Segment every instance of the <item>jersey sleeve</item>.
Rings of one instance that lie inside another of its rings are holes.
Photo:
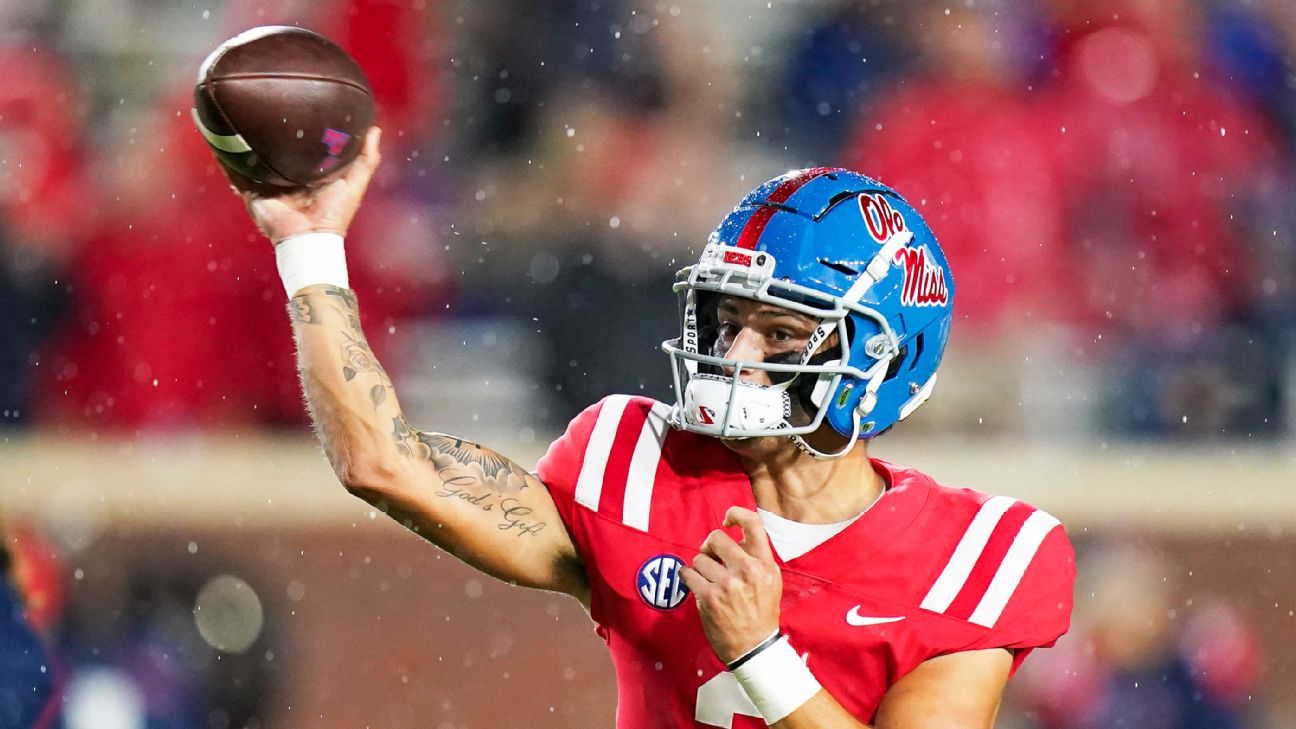
[[[636,473],[634,461],[645,440],[641,434],[650,428],[648,421],[651,412],[666,407],[647,398],[613,395],[588,408],[575,418],[537,464],[536,475],[547,488],[563,522],[581,557],[590,585],[590,612],[604,638],[609,638],[604,626],[616,618],[605,609],[616,593],[611,574],[624,567],[626,536],[643,532],[628,527],[627,515],[622,513],[626,500],[627,479]]]
[[[537,464],[536,474],[540,481],[545,484],[570,535],[581,553],[588,554],[589,542],[589,532],[577,508],[576,493],[582,467],[588,445],[601,411],[608,399],[591,405],[573,419],[560,437],[551,443],[547,451]]]
[[[1016,671],[1033,648],[1052,646],[1069,628],[1073,604],[1073,593],[1076,574],[1074,550],[1062,526],[1058,524],[1046,534],[1010,596],[1002,612],[986,634],[968,649],[1006,648],[1014,653],[1012,672]]]

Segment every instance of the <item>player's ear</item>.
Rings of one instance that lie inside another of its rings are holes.
[[[840,339],[839,335],[835,329],[820,345],[813,354],[818,355],[827,352],[831,352],[839,347]]]

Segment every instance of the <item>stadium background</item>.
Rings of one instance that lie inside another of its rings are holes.
[[[251,25],[294,22],[326,33],[356,54],[375,85],[387,159],[348,244],[369,337],[391,368],[414,423],[483,440],[530,464],[573,412],[608,392],[667,393],[667,362],[655,347],[675,326],[669,282],[727,208],[756,183],[791,167],[838,163],[877,175],[919,204],[948,251],[959,287],[954,336],[933,401],[874,447],[879,456],[923,467],[942,480],[1026,498],[1062,517],[1080,551],[1075,627],[1056,649],[1035,654],[1011,686],[1001,727],[1296,727],[1296,339],[1296,68],[1296,12],[1288,0],[999,0],[804,2],[582,0],[550,4],[446,0],[6,0],[0,11],[0,511],[32,617],[52,648],[63,710],[54,727],[610,727],[615,693],[609,663],[580,608],[567,599],[497,585],[384,521],[340,489],[308,437],[274,263],[190,125],[188,96],[198,61],[221,40]]]

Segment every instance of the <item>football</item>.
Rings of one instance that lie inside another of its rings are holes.
[[[291,26],[267,26],[250,29],[221,44],[202,63],[194,93],[193,121],[221,163],[231,171],[256,182],[277,187],[316,186],[336,177],[359,154],[365,133],[373,121],[375,108],[371,89],[361,67],[346,52],[319,33]]]

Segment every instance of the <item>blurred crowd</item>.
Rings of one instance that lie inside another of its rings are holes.
[[[1267,658],[1256,631],[1241,608],[1242,600],[1190,585],[1193,570],[1183,570],[1166,548],[1119,538],[1090,544],[1084,556],[1072,629],[1053,649],[1037,653],[1012,686],[1014,707],[1025,717],[1010,724],[1033,729],[1095,729],[1111,727],[1138,727],[1142,729],[1234,729],[1283,725],[1282,720],[1266,715],[1265,702],[1258,696]]]
[[[375,88],[386,160],[347,247],[368,336],[398,378],[462,388],[414,354],[470,344],[437,332],[527,331],[536,371],[522,373],[538,407],[504,417],[548,430],[610,391],[667,394],[669,372],[656,344],[678,332],[670,284],[726,210],[754,185],[795,166],[851,166],[894,186],[922,210],[948,253],[958,284],[955,330],[938,393],[907,430],[1112,439],[1289,438],[1296,423],[1296,162],[1296,12],[1289,0],[820,0],[801,2],[602,0],[532,3],[461,0],[11,0],[0,10],[0,427],[136,435],[304,424],[282,291],[269,245],[258,236],[188,118],[198,61],[221,40],[255,24],[294,23],[324,32],[357,56]],[[1161,555],[1135,544],[1097,545],[1076,629],[1056,650],[1037,653],[1014,691],[1012,725],[1053,729],[1259,726],[1251,693],[1262,677],[1261,649],[1236,605],[1217,595],[1185,601]],[[103,576],[64,600],[69,571],[36,533],[24,534],[20,575],[32,620],[53,646],[64,711],[71,696],[134,698],[152,726],[255,726],[275,683],[265,661],[232,659],[191,625],[199,578],[165,569]]]
[[[725,210],[753,185],[788,168],[819,164],[849,166],[876,176],[919,204],[948,252],[959,287],[954,338],[941,394],[915,428],[1101,437],[1248,438],[1290,434],[1296,381],[1294,214],[1296,109],[1296,11],[1285,0],[1015,0],[677,3],[610,0],[515,4],[438,0],[8,2],[0,51],[6,70],[0,101],[0,423],[144,432],[303,422],[270,247],[257,237],[187,117],[193,73],[204,52],[243,27],[276,22],[303,24],[334,37],[360,60],[373,82],[389,160],[352,234],[351,267],[370,335],[398,372],[419,370],[389,346],[426,321],[516,320],[537,331],[542,364],[529,376],[551,404],[527,417],[548,428],[612,390],[666,394],[667,368],[654,349],[678,326],[669,284]]]
[[[60,543],[24,522],[0,530],[0,669],[0,729],[259,729],[274,705],[279,664],[275,660],[276,641],[256,590],[240,578],[220,572],[233,560],[196,557],[197,543],[191,540],[185,553],[152,560],[124,560],[111,550],[97,557],[74,539]],[[175,549],[164,541],[152,548],[158,555]],[[52,532],[66,541],[68,530]]]

